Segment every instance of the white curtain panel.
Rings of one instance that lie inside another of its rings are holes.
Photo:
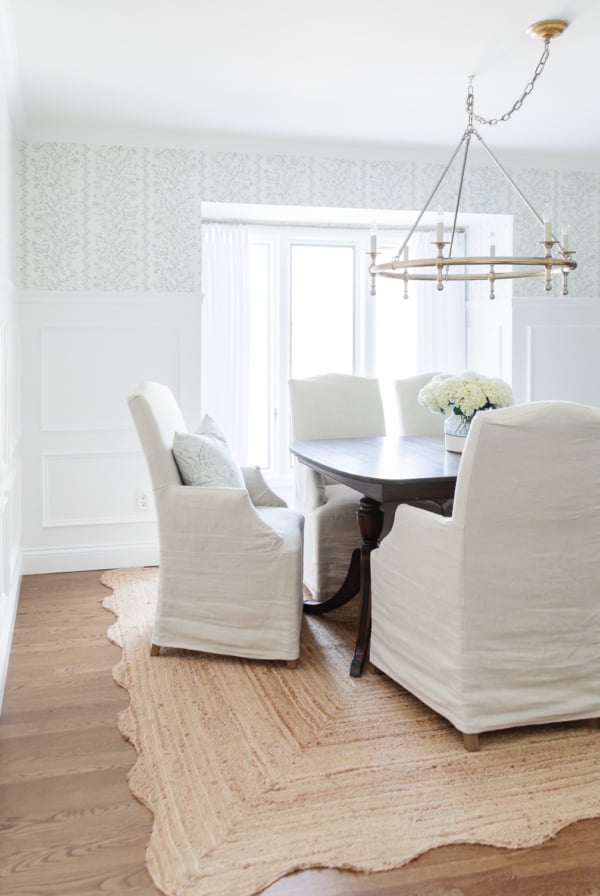
[[[418,308],[418,372],[437,370],[449,373],[459,373],[465,369],[466,359],[466,325],[465,288],[464,283],[445,283],[443,291],[437,290],[435,281],[419,282],[415,283]],[[411,238],[411,256],[415,258],[427,258],[436,252],[431,231],[419,231]],[[464,234],[456,233],[452,256],[464,255]]]
[[[210,414],[224,432],[234,455],[241,465],[247,462],[248,438],[250,298],[249,293],[249,260],[247,230],[243,224],[231,223],[203,223],[202,228],[202,283],[203,295],[202,318],[202,373],[201,392],[203,413]]]

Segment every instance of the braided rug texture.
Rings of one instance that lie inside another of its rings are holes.
[[[295,670],[278,663],[252,661],[167,649],[158,657],[149,657],[157,582],[155,568],[105,572],[101,581],[114,590],[103,604],[118,617],[107,637],[122,648],[122,658],[113,671],[115,681],[129,691],[131,705],[119,715],[119,729],[139,754],[128,780],[133,794],[155,815],[146,861],[156,886],[170,896],[251,896],[292,870],[321,867],[375,871],[398,867],[437,845],[465,842],[515,848],[538,844],[575,820],[600,815],[600,734],[585,722],[524,728],[482,735],[479,753],[466,753],[460,735],[445,721],[370,666],[359,680],[348,675],[356,623],[352,604],[325,617],[304,618],[300,664]]]

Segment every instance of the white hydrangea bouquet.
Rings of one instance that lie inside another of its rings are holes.
[[[438,374],[421,390],[418,397],[419,403],[433,412],[446,413],[450,410],[470,423],[477,410],[511,406],[513,402],[512,390],[506,382],[498,378],[490,378],[468,371],[458,375]]]

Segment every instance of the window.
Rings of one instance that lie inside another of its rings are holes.
[[[364,305],[367,232],[327,228],[248,225],[251,317],[250,338],[250,415],[248,456],[276,479],[290,476],[288,382],[291,377],[305,377],[327,372],[363,373],[368,365],[364,334],[366,310]]]
[[[363,212],[362,223],[336,227],[325,222],[333,219],[332,210],[322,210],[323,224],[279,224],[282,209],[272,208],[273,222],[266,221],[268,208],[253,208],[253,216],[261,216],[261,223],[245,222],[244,237],[248,259],[248,283],[249,321],[242,329],[248,332],[248,368],[239,388],[247,397],[239,407],[248,407],[248,417],[242,427],[249,435],[238,455],[248,462],[259,464],[274,486],[291,478],[288,382],[291,377],[305,377],[333,371],[379,377],[385,404],[387,400],[390,422],[395,420],[393,381],[429,369],[452,369],[448,358],[442,356],[434,366],[431,359],[440,357],[440,347],[457,338],[464,348],[464,290],[461,286],[459,313],[440,311],[453,305],[445,292],[443,307],[438,294],[422,285],[410,284],[410,299],[405,301],[403,284],[378,277],[376,298],[370,295],[369,259],[370,216]],[[213,357],[211,368],[220,366],[220,401],[214,402],[219,418],[234,398],[234,387],[222,383],[235,382],[223,357]],[[379,227],[378,248],[384,258],[393,256],[406,234],[403,221],[395,228]],[[210,266],[203,261],[217,306],[223,306],[222,297],[226,284],[227,262]],[[419,232],[411,239],[411,256],[429,251],[430,234]],[[444,314],[454,317],[453,331],[446,326]],[[236,332],[239,336],[241,318],[236,311]],[[303,210],[318,219],[319,209]],[[218,210],[212,208],[204,214],[220,217]],[[231,367],[235,366],[238,354],[234,352]],[[239,248],[231,264],[241,257]],[[463,353],[459,368],[465,366]]]
[[[346,373],[354,373],[355,246],[326,244],[314,245],[292,241],[289,248],[290,268],[290,373],[293,378],[313,376],[329,370]]]

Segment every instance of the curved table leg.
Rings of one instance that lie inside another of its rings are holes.
[[[360,677],[366,660],[368,656],[371,627],[371,586],[370,555],[371,551],[378,547],[380,537],[383,526],[384,515],[379,502],[364,496],[360,501],[357,516],[363,542],[360,551],[360,584],[361,606],[360,617],[354,656],[350,668],[350,675],[354,677]]]
[[[338,608],[344,605],[354,598],[360,592],[361,584],[361,548],[355,548],[352,553],[350,564],[344,582],[336,593],[331,597],[323,601],[305,600],[303,606],[304,612],[311,615],[319,615]]]

